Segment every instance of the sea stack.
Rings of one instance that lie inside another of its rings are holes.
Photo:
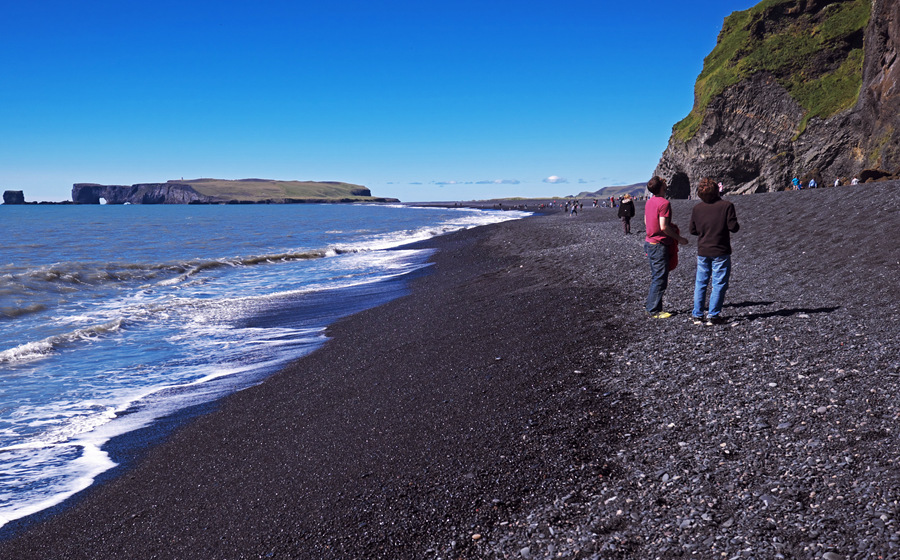
[[[8,190],[3,193],[3,204],[10,205],[21,205],[26,204],[23,191],[18,191]]]

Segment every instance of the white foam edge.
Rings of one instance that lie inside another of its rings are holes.
[[[351,280],[340,281],[332,281],[326,284],[320,283],[307,284],[301,288],[279,291],[261,295],[254,295],[212,300],[192,301],[186,302],[182,304],[202,308],[217,308],[227,303],[236,304],[241,304],[271,300],[314,293],[321,293],[377,283],[404,276],[433,264],[423,261],[414,265],[405,266],[400,270],[392,272],[386,270],[379,274]],[[395,261],[406,254],[416,254],[420,253],[431,254],[434,250],[428,249],[397,252],[391,256]]]
[[[337,282],[329,284],[311,284],[301,288],[255,296],[246,296],[230,299],[227,301],[236,302],[263,301],[267,300],[318,292],[326,292],[371,284],[380,282],[403,276],[432,265],[432,263],[424,262],[411,268],[406,268],[400,271],[392,273],[385,273],[359,280],[342,282]],[[216,304],[210,303],[211,306]]]
[[[484,210],[465,208],[421,207],[401,205],[397,207],[431,210],[452,210],[467,214],[467,220],[454,220],[422,227],[412,231],[406,230],[392,233],[382,237],[376,236],[358,244],[330,246],[326,252],[326,256],[334,256],[341,253],[385,250],[409,244],[466,229],[520,219],[533,215],[533,213],[519,210],[509,211]]]
[[[92,485],[96,477],[117,465],[101,447],[110,439],[145,427],[162,417],[176,412],[189,406],[213,400],[216,396],[197,399],[166,399],[164,406],[146,408],[124,416],[117,416],[136,403],[166,391],[205,384],[213,380],[258,369],[277,367],[298,358],[294,354],[263,362],[259,362],[245,366],[225,368],[214,364],[216,371],[188,383],[153,387],[121,405],[104,425],[95,426],[88,432],[75,436],[69,441],[61,443],[30,442],[1,448],[0,452],[19,449],[38,449],[52,447],[82,447],[82,455],[71,463],[69,470],[82,470],[67,486],[65,490],[46,497],[12,507],[7,511],[0,510],[0,528],[11,521],[25,517],[57,505]],[[255,384],[248,384],[243,390]]]
[[[82,455],[71,463],[81,468],[82,472],[70,482],[66,490],[56,493],[49,497],[43,497],[34,501],[14,506],[7,511],[0,510],[0,528],[11,521],[31,515],[59,504],[92,485],[97,476],[117,466],[101,448],[105,440],[97,441],[90,438],[84,438],[79,441],[75,441],[64,444],[56,444],[56,446],[74,446],[82,448]]]
[[[394,248],[465,229],[520,219],[533,215],[532,212],[517,210],[502,211],[482,209],[464,208],[425,207],[404,205],[388,206],[407,209],[455,211],[466,215],[463,220],[451,220],[421,227],[415,230],[403,230],[375,236],[361,242],[344,245],[333,245],[321,250],[311,250],[295,249],[294,252],[300,253],[320,251],[325,258],[339,256],[343,254],[385,250]],[[177,277],[158,282],[158,286],[168,286],[182,282],[197,272],[197,270],[191,270]]]

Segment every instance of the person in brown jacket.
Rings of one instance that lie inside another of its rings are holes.
[[[626,235],[631,233],[630,220],[635,216],[635,207],[630,194],[625,193],[621,200],[617,214],[623,223],[624,231]]]
[[[729,284],[731,269],[731,253],[730,234],[740,230],[733,204],[721,198],[717,184],[710,178],[705,178],[700,181],[697,192],[701,201],[693,208],[690,221],[689,230],[692,235],[699,236],[697,250],[697,264],[692,318],[696,325],[704,322],[703,314],[706,306],[707,287],[711,284],[708,312],[706,318],[706,325],[721,324],[723,320],[721,314],[725,296]]]

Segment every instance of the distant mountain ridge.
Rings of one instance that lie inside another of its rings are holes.
[[[695,104],[690,114],[677,125],[654,173],[670,181],[669,195],[683,198],[695,193],[698,181],[706,175],[724,183],[726,191],[742,193],[784,190],[794,176],[805,182],[814,177],[821,186],[849,182],[852,177],[875,178],[900,174],[900,3],[895,0],[765,0],[752,8],[727,16],[713,51],[707,56],[695,87]]]
[[[102,200],[109,204],[211,204],[354,202],[398,202],[398,199],[373,197],[370,190],[364,186],[341,182],[285,181],[252,178],[236,180],[201,178],[186,180],[171,180],[164,183],[147,183],[131,185],[101,185],[89,183],[79,183],[72,186],[72,201],[79,204],[99,204]]]
[[[594,192],[583,192],[577,195],[577,198],[608,198],[612,196],[620,197],[627,193],[633,196],[640,196],[644,194],[646,187],[646,182],[642,182],[629,185],[619,186],[612,186],[604,187]]]

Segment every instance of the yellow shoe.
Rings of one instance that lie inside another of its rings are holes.
[[[659,319],[664,319],[669,318],[673,316],[673,313],[661,311],[659,312],[649,314],[650,318]]]

